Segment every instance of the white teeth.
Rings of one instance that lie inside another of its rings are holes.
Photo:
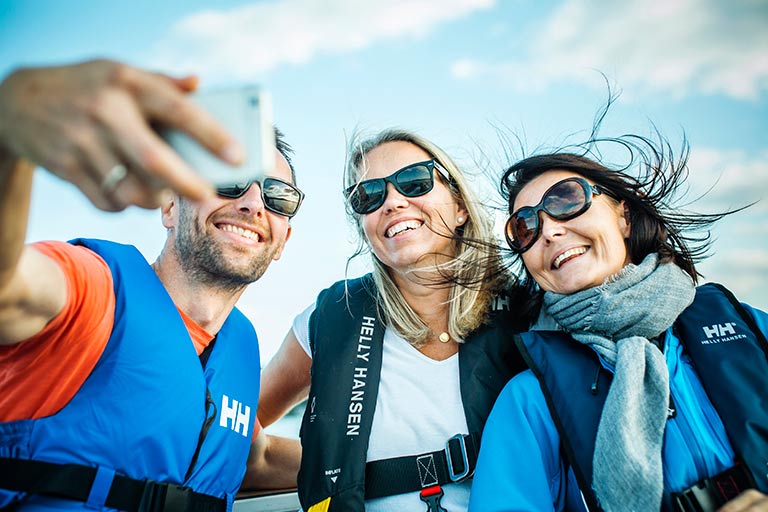
[[[553,263],[553,267],[558,270],[563,261],[573,256],[584,254],[588,250],[583,247],[576,248],[570,249],[561,254],[557,257]]]
[[[422,224],[422,222],[417,220],[408,220],[401,222],[394,225],[387,230],[386,235],[389,239],[390,238],[398,234],[411,229],[415,229],[419,228]]]
[[[259,241],[259,237],[258,233],[236,226],[227,224],[220,225],[221,230],[229,232],[235,233],[241,236],[255,241]]]

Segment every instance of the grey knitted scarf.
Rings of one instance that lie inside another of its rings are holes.
[[[691,277],[674,264],[659,264],[657,254],[650,254],[638,265],[631,264],[599,286],[568,295],[546,292],[544,298],[544,310],[579,342],[588,345],[615,369],[615,375],[607,397],[598,428],[593,464],[593,487],[600,505],[605,511],[659,511],[663,490],[662,447],[669,397],[669,374],[662,352],[648,341],[666,330],[693,301],[695,290]]]

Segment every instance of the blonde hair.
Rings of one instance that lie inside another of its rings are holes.
[[[451,178],[451,183],[447,184],[455,200],[467,210],[469,218],[450,236],[455,240],[456,254],[450,261],[434,265],[441,279],[435,286],[450,286],[448,305],[448,332],[453,339],[462,342],[466,336],[483,324],[487,318],[491,302],[506,281],[504,273],[499,271],[501,261],[493,233],[492,217],[469,187],[465,175],[452,159],[439,147],[422,137],[406,130],[392,128],[385,130],[370,138],[364,138],[357,132],[350,140],[344,178],[345,189],[356,185],[363,179],[366,172],[365,155],[382,144],[399,141],[411,143],[425,151],[447,171]],[[358,236],[358,247],[350,260],[366,251],[370,252],[373,265],[373,274],[379,307],[389,327],[416,347],[422,346],[433,333],[406,301],[390,274],[389,269],[370,249],[363,229],[361,215],[355,213],[347,202],[346,210],[348,218],[355,228]]]

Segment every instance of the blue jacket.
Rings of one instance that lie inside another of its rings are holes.
[[[258,343],[252,325],[237,309],[233,310],[219,332],[204,371],[180,314],[156,274],[134,247],[96,240],[75,240],[100,254],[109,266],[113,277],[116,306],[113,330],[104,351],[93,370],[73,399],[55,415],[35,420],[22,420],[0,424],[0,456],[99,467],[107,474],[113,472],[139,480],[148,479],[185,485],[198,492],[227,499],[229,509],[243,477],[255,421],[260,373]],[[79,509],[86,507],[84,503],[30,495],[21,505],[21,510]],[[196,463],[191,465],[207,419],[212,420],[202,441]],[[0,508],[18,496],[0,490]]]
[[[561,440],[538,380],[530,370],[517,376],[505,387],[495,405],[485,429],[470,500],[470,511],[531,510],[587,510],[572,468],[562,455]],[[670,386],[678,414],[668,421],[665,431],[663,458],[665,485],[665,495],[686,489],[701,479],[715,474],[733,465],[734,452],[725,429],[674,329],[670,326],[665,335],[665,357],[670,373]],[[762,334],[768,332],[768,314],[746,307]]]

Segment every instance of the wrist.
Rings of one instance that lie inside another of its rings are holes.
[[[22,157],[18,152],[14,150],[12,141],[13,139],[14,130],[18,130],[18,125],[17,108],[20,103],[20,99],[18,94],[19,84],[23,85],[26,69],[22,68],[13,71],[4,77],[0,82],[0,162],[6,163],[10,158],[16,161]]]
[[[24,158],[17,155],[7,150],[0,144],[0,183],[5,187],[11,176],[17,173],[27,173],[32,174],[36,166]]]
[[[16,166],[16,164],[20,162],[23,159],[4,146],[2,139],[0,139],[0,169],[3,169],[4,172]]]

